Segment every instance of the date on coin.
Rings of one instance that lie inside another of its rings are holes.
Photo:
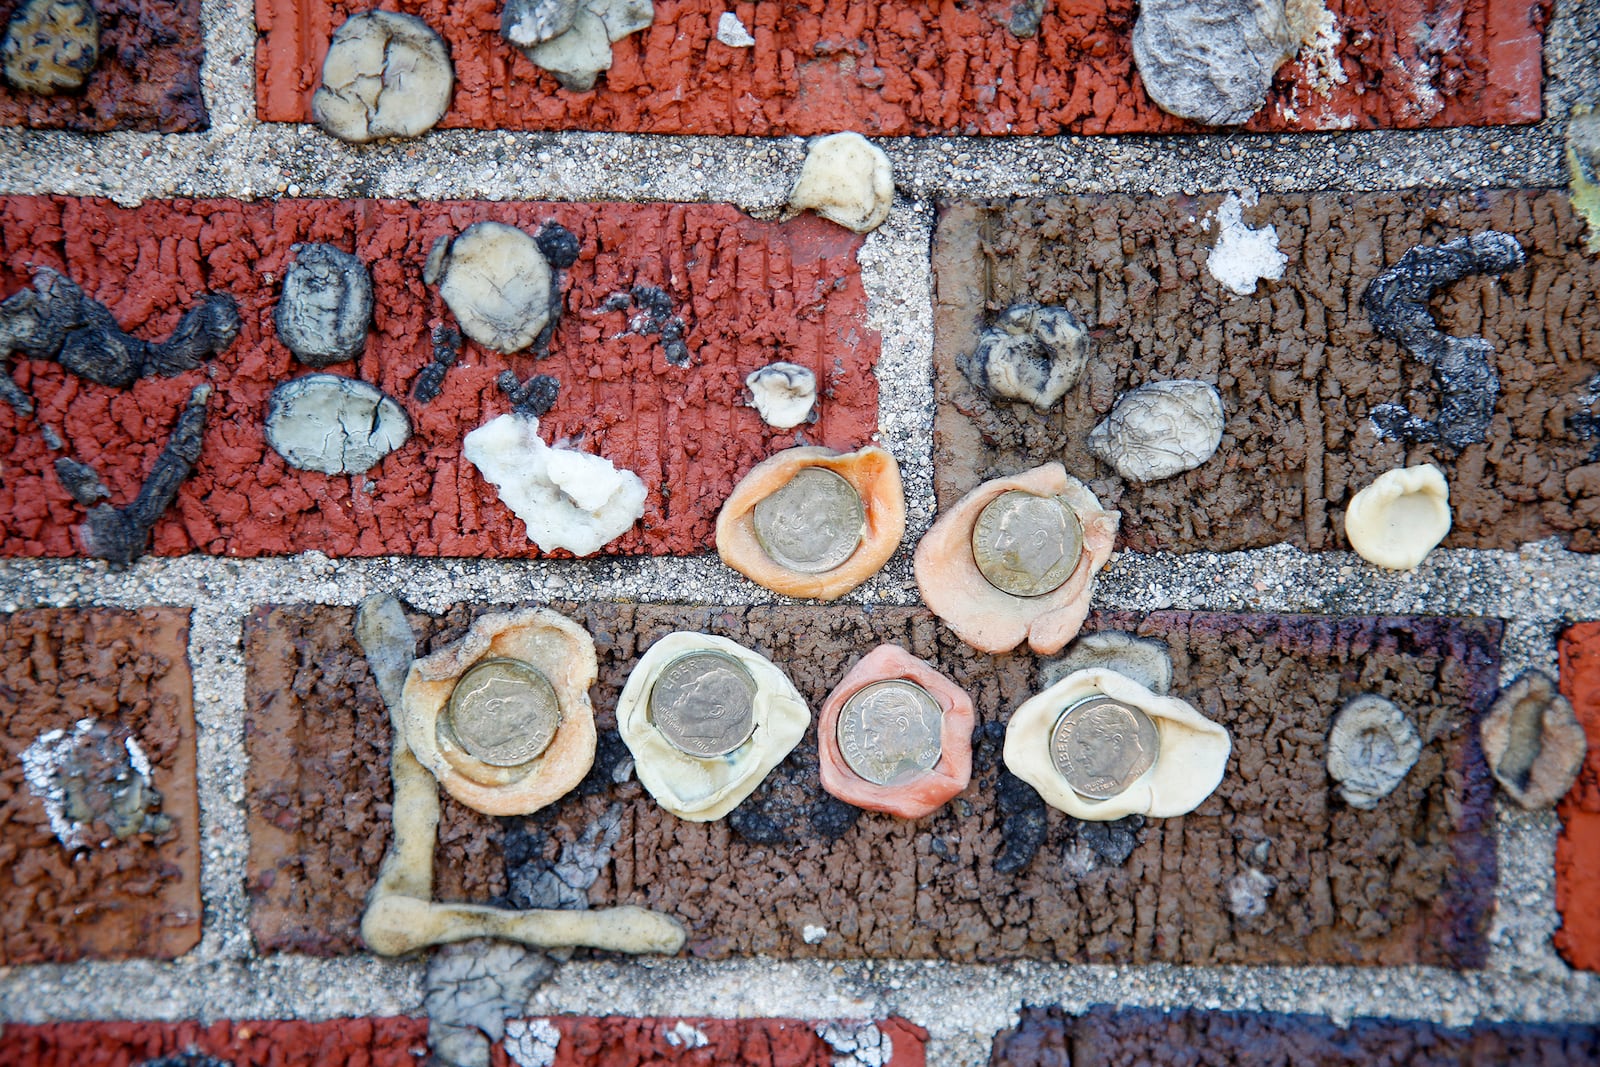
[[[1062,499],[1015,490],[1005,492],[984,507],[973,529],[972,552],[980,574],[994,587],[1019,598],[1047,595],[1065,583],[1077,567],[1084,548],[1083,529],[1075,511]]]
[[[439,719],[440,730],[471,757],[491,766],[514,767],[534,759],[549,746],[561,723],[560,701],[550,681],[536,667],[514,658],[488,658],[472,666],[459,680],[450,697],[446,714]]]
[[[823,467],[806,467],[780,488],[757,503],[753,510],[753,525],[758,542],[772,560],[787,569],[804,574],[824,573],[842,565],[860,546],[865,528],[865,509],[859,493],[845,478]]]
[[[1055,768],[1076,793],[1088,800],[1107,800],[1120,794],[1154,765],[1159,752],[1159,738],[1155,724],[1147,714],[1133,706],[1099,694],[1071,704],[1058,718],[1050,736],[1050,752]]]
[[[846,765],[863,780],[882,786],[892,786],[934,768],[941,756],[943,711],[932,695],[920,686],[906,680],[889,680],[868,685],[850,697],[841,710],[837,725],[837,741]]]
[[[701,650],[678,655],[661,670],[650,691],[648,711],[650,721],[672,746],[687,755],[700,758],[716,758],[732,753],[747,741],[754,731],[754,703],[757,687],[754,679],[739,659],[719,651]]]

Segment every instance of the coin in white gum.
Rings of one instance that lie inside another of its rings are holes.
[[[1346,535],[1355,551],[1368,561],[1388,569],[1413,571],[1450,531],[1452,521],[1448,487],[1443,473],[1431,463],[1387,471],[1352,497],[1345,514]]]
[[[1002,758],[1010,771],[1036,789],[1047,804],[1082,820],[1109,821],[1135,814],[1161,818],[1181,815],[1193,810],[1213,793],[1223,778],[1231,746],[1228,732],[1189,704],[1169,695],[1159,695],[1132,679],[1105,668],[1091,668],[1071,673],[1022,704],[1013,714],[1007,728]],[[1096,801],[1080,796],[1060,773],[1051,756],[1051,737],[1062,712],[1085,699],[1102,695],[1137,709],[1152,720],[1158,736],[1158,753],[1153,765],[1114,797]]]
[[[707,822],[722,818],[747,797],[802,738],[810,722],[810,709],[787,676],[768,659],[724,637],[680,630],[661,638],[646,651],[626,682],[617,704],[618,731],[635,760],[635,774],[663,809],[687,821]],[[650,720],[650,694],[664,670],[682,655],[700,651],[720,652],[739,661],[756,684],[752,705],[753,729],[747,740],[726,755],[699,758],[683,751]]]

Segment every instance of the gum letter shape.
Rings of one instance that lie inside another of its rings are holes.
[[[1190,813],[1215,791],[1224,775],[1232,743],[1226,728],[1203,717],[1193,706],[1177,698],[1155,694],[1131,679],[1100,667],[1072,673],[1022,704],[1010,718],[1003,750],[1004,763],[1011,772],[1035,788],[1047,804],[1079,819],[1105,822],[1136,814],[1160,819]],[[1119,795],[1103,801],[1088,800],[1076,793],[1055,768],[1050,751],[1052,731],[1061,712],[1079,700],[1101,694],[1141,709],[1155,724],[1160,747],[1154,765]]]
[[[971,775],[971,740],[976,720],[973,701],[966,692],[927,663],[898,646],[884,643],[871,651],[853,666],[826,699],[820,714],[818,736],[821,783],[827,792],[850,805],[915,820],[933,813],[968,787]],[[941,708],[940,755],[934,767],[902,783],[886,786],[867,781],[852,771],[844,758],[838,739],[838,719],[847,701],[866,686],[889,680],[906,680],[924,688]]]
[[[557,800],[578,785],[593,764],[597,736],[588,691],[598,676],[594,642],[585,630],[565,617],[542,608],[480,616],[459,642],[412,662],[402,693],[401,720],[406,740],[417,758],[452,796],[479,812],[500,816],[532,813]],[[495,767],[481,762],[439,736],[438,723],[460,678],[479,660],[505,656],[532,665],[546,676],[556,693],[562,719],[550,744],[536,758],[514,767]]]
[[[925,604],[969,646],[988,653],[1006,652],[1026,640],[1034,653],[1054,654],[1076,636],[1087,616],[1094,576],[1110,558],[1121,514],[1103,509],[1092,492],[1056,461],[1016,475],[984,482],[940,516],[916,548],[914,563],[916,580]],[[1064,498],[1076,512],[1083,528],[1084,548],[1078,565],[1060,587],[1040,597],[1017,597],[992,586],[978,570],[971,546],[972,532],[984,508],[1001,494],[1013,490]]]
[[[785,450],[756,465],[735,487],[719,513],[716,528],[716,546],[722,562],[765,588],[784,595],[829,601],[839,598],[877,573],[897,550],[905,531],[905,501],[898,465],[890,453],[873,445],[844,455],[825,447],[801,447]],[[765,552],[756,536],[753,511],[758,503],[784,486],[804,468],[813,466],[827,469],[845,479],[861,497],[866,519],[862,541],[846,561],[832,570],[816,574],[801,573],[780,565]]]
[[[799,742],[811,720],[809,708],[785,674],[766,658],[727,639],[695,632],[677,631],[662,638],[648,649],[631,673],[618,700],[616,712],[619,733],[633,755],[638,779],[664,809],[687,821],[706,822],[722,818],[747,797]],[[677,656],[694,651],[719,651],[740,661],[757,684],[752,711],[754,731],[746,742],[726,756],[703,759],[685,755],[670,743],[649,719],[649,696],[658,676]]]

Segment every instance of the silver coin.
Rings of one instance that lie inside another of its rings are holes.
[[[924,688],[906,680],[887,680],[867,686],[847,699],[838,719],[836,735],[845,763],[861,778],[877,785],[893,785],[934,768],[941,754],[942,708]]]
[[[1055,768],[1078,795],[1091,800],[1106,800],[1118,795],[1153,766],[1159,753],[1159,737],[1153,720],[1140,709],[1103,695],[1086,698],[1066,708],[1056,721],[1050,737],[1050,754]]]
[[[561,723],[560,703],[555,689],[543,673],[528,663],[510,658],[491,658],[478,662],[461,677],[450,696],[447,711],[439,723],[462,750],[483,763],[499,767],[518,766],[535,758],[548,747]]]
[[[835,569],[849,559],[861,543],[865,529],[864,505],[858,492],[846,479],[822,467],[805,467],[786,484],[756,504],[753,513],[754,531],[764,551],[778,564],[790,570],[807,574],[823,573]]]
[[[1062,499],[1015,490],[1003,493],[984,507],[973,529],[972,542],[973,557],[981,574],[994,587],[1017,597],[1034,597],[1050,593],[1065,583],[1077,567],[1084,547],[1082,526],[1075,511]]]
[[[670,661],[655,679],[649,698],[649,719],[670,744],[685,754],[700,758],[720,757],[737,750],[754,732],[753,702],[758,688],[751,674],[737,658],[721,652],[704,650],[685,653]]]

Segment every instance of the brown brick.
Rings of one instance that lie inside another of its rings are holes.
[[[1175,691],[1230,729],[1235,747],[1220,790],[1189,817],[1147,822],[1125,863],[1073,874],[1067,852],[1081,856],[1084,830],[999,769],[1003,720],[1039,683],[1033,657],[976,655],[919,609],[556,605],[592,631],[601,662],[594,698],[601,735],[595,768],[576,792],[550,810],[482,832],[483,857],[458,887],[482,900],[538,870],[612,805],[620,805],[622,839],[589,897],[592,904],[635,903],[665,910],[690,926],[689,953],[704,957],[942,958],[965,961],[1023,959],[1182,964],[1343,963],[1482,965],[1495,876],[1491,783],[1477,748],[1475,722],[1496,691],[1501,624],[1484,620],[1104,613],[1091,617],[1090,628],[1127,628],[1170,644]],[[899,642],[972,692],[980,718],[972,786],[939,813],[914,823],[848,808],[821,792],[814,736],[809,736],[726,821],[693,825],[663,813],[632,778],[615,785],[611,776],[628,754],[615,734],[614,705],[627,673],[647,645],[676,628],[727,635],[775,659],[815,708],[854,659],[883,640]],[[361,854],[343,879],[309,860],[292,873],[306,882],[259,892],[263,870],[289,871],[284,856],[327,854],[327,831],[292,807],[308,796],[348,796],[343,841],[380,840],[387,834],[382,763],[388,727],[375,690],[349,637],[352,608],[262,609],[249,626],[252,878],[256,931],[332,924],[326,951],[347,950],[359,900],[376,873],[376,848]],[[1422,757],[1400,786],[1373,811],[1354,810],[1339,799],[1323,763],[1328,722],[1345,700],[1372,689],[1407,708],[1425,741]],[[309,828],[296,840],[254,837],[262,823],[262,739],[285,734],[313,708],[333,708],[361,738],[363,786],[327,773],[325,760],[306,761],[277,786],[279,819]],[[1228,909],[1228,885],[1250,865],[1277,882],[1259,918],[1235,919]],[[413,615],[428,648],[460,635],[477,608],[458,607],[436,621]],[[808,923],[827,927],[828,937],[812,946],[800,936]]]
[[[1470,1028],[1449,1028],[1428,1022],[1364,1018],[1340,1025],[1327,1018],[1308,1015],[1093,1007],[1081,1016],[1068,1015],[1058,1007],[1023,1007],[1019,1026],[995,1036],[991,1067],[1037,1067],[1069,1063],[1076,1067],[1121,1067],[1134,1064],[1167,1067],[1203,1062],[1210,1067],[1250,1067],[1267,1064],[1292,1064],[1296,1067],[1345,1067],[1352,1064],[1405,1064],[1409,1067],[1476,1067],[1483,1064],[1573,1065],[1600,1061],[1600,1026],[1573,1024],[1484,1023]]]
[[[1288,264],[1282,281],[1262,281],[1254,297],[1233,295],[1205,267],[1216,225],[1203,223],[1222,198],[1103,196],[950,205],[942,213],[935,245],[936,481],[940,503],[948,503],[982,480],[1057,457],[1123,513],[1122,544],[1139,551],[1236,550],[1287,541],[1314,551],[1346,548],[1342,512],[1351,495],[1388,468],[1432,461],[1448,479],[1455,522],[1446,547],[1506,548],[1559,533],[1580,551],[1600,549],[1600,484],[1592,480],[1595,442],[1578,436],[1566,420],[1587,411],[1588,383],[1600,370],[1600,313],[1589,296],[1600,284],[1600,262],[1583,251],[1584,224],[1560,192],[1266,195],[1244,214],[1249,225],[1273,224]],[[1443,330],[1482,335],[1493,343],[1502,390],[1487,441],[1461,450],[1378,440],[1367,416],[1380,403],[1400,400],[1431,415],[1439,399],[1428,369],[1372,330],[1359,301],[1371,280],[1417,243],[1433,244],[1490,228],[1512,233],[1528,253],[1527,265],[1500,277],[1478,276],[1445,288],[1431,304]],[[1087,451],[1086,437],[1124,391],[1149,381],[1195,377],[1218,385],[1229,421],[1218,454],[1197,470],[1145,486],[1128,485]],[[958,356],[972,351],[986,319],[1016,301],[1067,305],[1092,329],[1091,366],[1057,409],[1042,416],[1025,407],[1001,413],[955,369]]]
[[[31,262],[63,270],[111,308],[122,327],[143,338],[164,339],[203,288],[235,296],[245,324],[237,341],[207,368],[168,379],[144,379],[127,392],[84,382],[53,362],[16,361],[16,377],[38,402],[37,421],[0,406],[0,452],[9,458],[0,496],[0,555],[61,556],[80,552],[71,529],[85,514],[60,485],[39,426],[54,427],[73,456],[96,466],[118,505],[132,500],[194,384],[210,376],[215,382],[200,465],[154,533],[155,554],[273,555],[317,549],[335,555],[534,556],[523,526],[461,453],[462,435],[510,407],[493,383],[501,371],[554,374],[563,393],[540,429],[547,440],[582,436],[581,446],[639,473],[650,493],[642,523],[607,548],[618,554],[688,553],[710,549],[716,512],[736,481],[758,461],[797,440],[851,450],[866,444],[876,427],[878,335],[865,326],[866,299],[855,258],[863,238],[815,217],[761,223],[726,205],[342,201],[150,201],[128,210],[100,199],[0,196],[0,295],[20,287]],[[328,475],[291,468],[265,444],[263,420],[272,388],[307,371],[275,337],[271,319],[294,242],[324,241],[354,252],[371,268],[376,296],[375,326],[361,360],[328,368],[376,384],[398,399],[413,422],[412,440],[364,475]],[[582,242],[548,360],[497,354],[468,341],[439,398],[424,406],[409,395],[416,375],[432,361],[431,323],[455,321],[420,271],[435,238],[487,218],[537,230],[546,219],[566,225]],[[809,366],[819,378],[819,421],[796,432],[768,428],[744,401],[744,376],[778,358]],[[657,338],[628,333],[629,311],[601,311],[608,296],[639,284],[660,285],[684,320],[692,364],[682,369],[665,362]]]
[[[200,0],[95,0],[94,6],[101,26],[100,59],[81,93],[44,96],[18,91],[0,81],[0,126],[63,128],[88,132],[130,129],[176,133],[203,130],[209,125],[199,77],[204,54]],[[0,0],[0,33],[22,1]]]
[[[0,617],[0,870],[6,871],[5,907],[0,909],[0,965],[71,961],[85,958],[178,957],[198,943],[201,931],[198,812],[192,683],[187,655],[188,611],[147,607],[138,611],[42,609]],[[170,829],[118,838],[102,823],[93,823],[82,832],[82,847],[69,849],[54,835],[46,804],[27,781],[21,756],[45,733],[62,729],[70,736],[76,722],[94,720],[113,730],[116,746],[133,739],[149,760],[152,786],[161,794],[160,812],[171,819]]]
[[[554,1016],[547,1020],[561,1034],[552,1067],[585,1067],[602,1064],[606,1067],[647,1067],[667,1063],[741,1064],[751,1067],[828,1067],[851,1060],[838,1058],[834,1049],[819,1033],[822,1022],[766,1018],[733,1019]],[[885,1067],[925,1067],[926,1031],[903,1019],[893,1018],[872,1023],[890,1041],[893,1057],[885,1061]],[[514,1062],[498,1047],[496,1067],[515,1067]]]
[[[398,0],[390,8],[418,15],[442,33],[450,45],[457,78],[454,100],[441,125],[540,130],[577,129],[670,134],[748,135],[811,134],[853,129],[870,135],[947,134],[1168,133],[1200,128],[1161,112],[1144,92],[1131,56],[1136,0],[1056,0],[1046,4],[1039,34],[1024,41],[1007,30],[1015,0],[980,0],[963,6],[866,2],[777,6],[731,6],[719,0],[661,0],[652,27],[615,44],[613,65],[591,93],[566,92],[499,36],[501,0]],[[1331,0],[1342,46],[1328,76],[1295,61],[1282,68],[1267,102],[1246,130],[1295,130],[1517,123],[1540,118],[1542,34],[1550,12],[1545,0],[1453,0],[1445,10],[1413,0]],[[258,113],[266,121],[306,122],[332,30],[367,5],[349,0],[256,0]],[[714,39],[720,13],[737,12],[757,41],[753,49],[728,48]],[[1452,27],[1448,53],[1435,43],[1442,24]]]
[[[406,1018],[355,1018],[312,1022],[290,1021],[219,1021],[206,1026],[196,1022],[69,1022],[40,1025],[7,1024],[0,1034],[0,1062],[10,1067],[125,1067],[161,1057],[191,1054],[215,1057],[237,1067],[415,1067],[426,1054],[427,1020]]]

